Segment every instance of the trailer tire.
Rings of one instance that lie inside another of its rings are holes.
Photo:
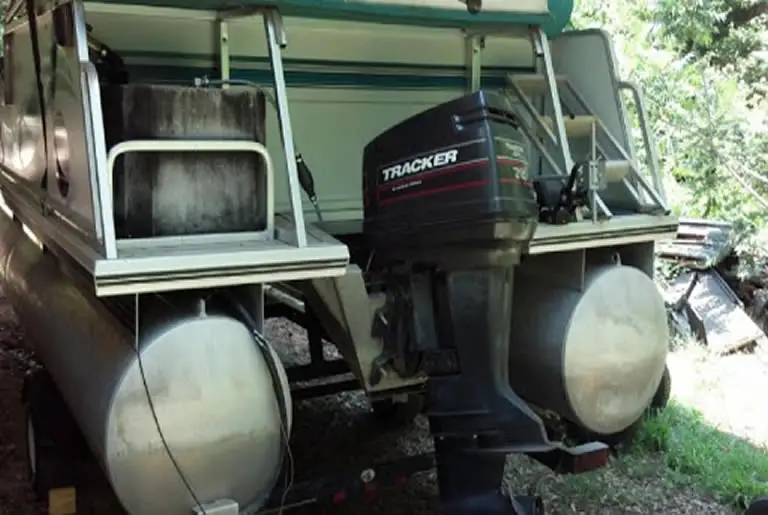
[[[38,449],[35,427],[32,416],[27,407],[25,435],[26,447],[26,459],[27,474],[29,478],[34,492],[37,498],[41,500],[44,499],[49,489],[47,486],[48,482],[45,478],[47,468],[42,462],[41,455],[45,455],[42,449]]]
[[[41,421],[41,416],[46,409],[46,404],[45,400],[47,387],[46,383],[49,379],[43,371],[35,371],[26,376],[24,382],[23,397],[26,419],[25,432],[27,473],[32,485],[33,490],[38,499],[43,500],[47,499],[49,491],[57,486],[57,475],[56,450],[48,432]]]
[[[744,515],[768,515],[768,496],[764,496],[757,499],[752,502],[747,508]]]
[[[66,431],[68,421],[61,416],[66,407],[50,377],[42,368],[29,373],[25,378],[22,393],[26,416],[25,438],[27,472],[37,499],[47,501],[50,490],[74,485],[74,466],[72,458],[75,451],[75,445],[57,445],[57,435],[59,431]]]
[[[377,421],[382,423],[394,425],[406,425],[410,423],[423,411],[424,405],[424,398],[422,394],[408,394],[406,402],[398,401],[393,398],[382,399],[371,403],[373,414]]]
[[[671,375],[668,366],[665,366],[661,381],[656,393],[653,398],[650,405],[649,410],[652,414],[656,414],[666,408],[669,402],[671,395]]]

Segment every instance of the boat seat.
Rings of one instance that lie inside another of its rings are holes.
[[[451,26],[497,28],[513,25],[542,25],[548,34],[560,33],[569,20],[573,9],[573,0],[483,0],[481,12],[476,14],[469,13],[465,4],[460,0],[269,0],[242,0],[236,5],[243,8],[274,4],[284,15],[316,18],[443,27]],[[223,3],[219,0],[103,0],[98,3],[166,7],[201,10],[221,10]]]

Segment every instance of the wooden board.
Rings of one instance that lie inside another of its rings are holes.
[[[49,491],[48,502],[48,511],[49,515],[74,515],[77,513],[76,504],[76,491],[74,487],[70,487],[68,488],[57,488]]]
[[[660,242],[656,247],[656,253],[659,257],[685,263],[690,269],[705,270],[715,266],[728,256],[733,251],[732,226],[728,223],[706,220],[680,219],[676,239]]]

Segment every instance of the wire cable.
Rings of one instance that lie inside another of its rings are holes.
[[[288,417],[285,399],[286,394],[278,370],[278,364],[269,343],[263,335],[259,332],[255,322],[246,309],[230,295],[228,299],[249,329],[264,357],[272,379],[280,414],[280,429],[282,445],[288,458],[288,462],[278,514],[282,515],[286,504],[287,497],[295,481],[295,463],[289,441]],[[136,354],[142,383],[153,420],[164,449],[177,473],[194,502],[201,515],[206,515],[206,511],[202,503],[172,452],[160,424],[146,377],[139,345],[140,340],[139,319],[139,295],[135,293],[134,326],[134,345],[133,349]]]
[[[314,190],[314,180],[312,175],[294,141],[294,147],[296,151],[294,158],[296,162],[299,181],[301,185],[308,197],[313,207],[319,223],[324,222],[317,196]],[[206,76],[201,77],[196,77],[193,82],[196,87],[201,87],[231,85],[238,85],[251,87],[260,93],[264,95],[269,104],[272,106],[279,118],[280,114],[280,110],[277,102],[273,95],[263,87],[257,83],[249,80],[241,79],[211,79]],[[281,131],[281,141],[283,136]],[[290,159],[287,155],[285,159]]]
[[[256,82],[243,79],[211,79],[206,76],[201,77],[196,77],[194,80],[194,85],[198,87],[232,85],[240,85],[252,87],[265,96],[265,97],[275,110],[279,112],[279,108],[276,100],[272,94]]]
[[[280,414],[280,426],[281,438],[288,460],[288,466],[278,513],[283,514],[287,497],[295,482],[295,463],[289,441],[284,389],[269,344],[263,336],[257,329],[255,322],[245,308],[231,298],[230,300],[248,326],[264,357],[272,377]],[[150,411],[164,449],[177,473],[201,514],[205,515],[206,511],[203,505],[173,454],[162,430],[148,385],[139,346],[139,295],[135,294],[134,335],[134,350],[136,354],[141,378]],[[212,80],[205,77],[194,80],[197,87],[220,84],[237,84],[250,86],[260,91],[277,112],[278,108],[276,100],[270,93],[256,83],[244,80]],[[312,195],[310,199],[316,211],[319,221],[323,220],[315,197]],[[301,155],[296,156],[301,160]]]
[[[285,400],[290,394],[283,386],[279,372],[280,363],[273,352],[269,343],[259,330],[258,325],[246,308],[233,296],[231,292],[227,292],[226,300],[240,316],[241,320],[248,328],[262,353],[271,376],[280,415],[281,442],[289,461],[282,495],[278,513],[282,514],[285,507],[287,496],[294,483],[295,476],[294,461],[290,445],[288,430],[288,414]]]
[[[134,339],[134,345],[133,349],[136,354],[138,363],[139,370],[148,404],[160,439],[166,453],[189,494],[193,499],[201,515],[205,515],[207,513],[203,505],[191,485],[172,452],[163,432],[158,418],[152,397],[147,381],[140,349],[139,344],[140,340],[139,321],[139,294],[135,294]]]
[[[288,465],[280,503],[278,509],[278,515],[282,515],[286,506],[287,497],[291,489],[294,485],[295,479],[295,463],[290,444],[290,437],[288,433],[287,420],[287,414],[285,421],[281,416],[281,421],[280,426],[283,442],[288,460]],[[260,332],[254,332],[255,339],[260,340],[261,346],[268,346],[269,344]],[[275,377],[274,379],[279,382],[281,378]],[[276,391],[277,396],[282,394]],[[273,356],[270,351],[270,358]],[[282,397],[277,398],[282,400]]]

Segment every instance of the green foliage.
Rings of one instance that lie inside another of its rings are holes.
[[[657,28],[654,41],[673,49],[682,55],[690,54],[704,58],[715,67],[735,73],[753,88],[750,97],[768,95],[768,62],[758,54],[767,47],[765,36],[768,19],[768,3],[763,0],[662,0],[651,7],[638,8],[638,14],[643,20],[654,23]]]
[[[668,195],[678,215],[726,220],[734,224],[742,252],[747,256],[745,273],[763,275],[768,268],[768,58],[768,3],[764,0],[676,0],[605,2],[600,0],[580,0],[573,21],[575,28],[600,27],[611,33],[623,77],[637,84],[643,93],[661,168],[666,179]],[[743,507],[749,500],[768,493],[768,452],[708,425],[698,413],[672,403],[658,416],[648,419],[640,430],[626,461],[651,454],[658,457],[680,484],[702,488],[726,502]],[[642,148],[638,130],[636,148]]]
[[[574,16],[574,27],[602,27],[613,36],[623,75],[638,85],[643,93],[662,171],[670,185],[667,189],[675,211],[682,216],[722,219],[733,223],[741,240],[753,235],[768,222],[768,102],[760,98],[762,84],[767,81],[768,60],[758,51],[768,45],[768,3],[757,4],[752,0],[662,0],[652,3],[635,0],[610,4],[597,0],[581,0]],[[642,148],[637,130],[638,149]]]
[[[743,508],[752,500],[765,494],[768,490],[768,452],[732,435],[719,431],[704,420],[700,413],[672,402],[666,409],[656,416],[648,418],[637,434],[633,443],[635,453],[659,453],[664,465],[723,501]]]

